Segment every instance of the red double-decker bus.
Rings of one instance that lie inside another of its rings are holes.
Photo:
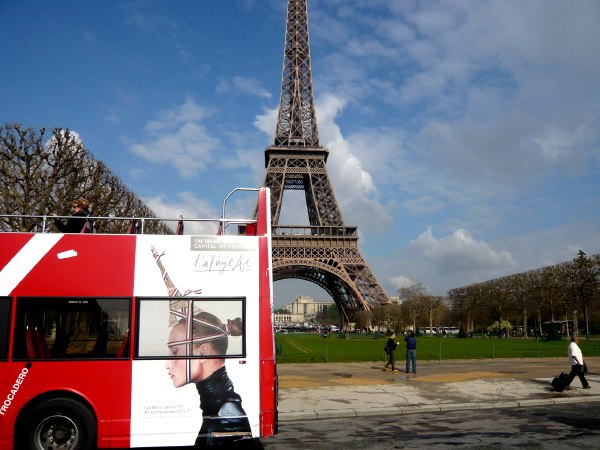
[[[272,317],[271,242],[269,190],[259,188],[256,218],[232,221],[222,217],[214,222],[215,235],[178,234],[174,235],[77,233],[79,234],[0,232],[0,449],[61,449],[122,448],[201,445],[270,436],[277,430],[276,371]]]

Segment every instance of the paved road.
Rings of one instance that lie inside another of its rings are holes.
[[[532,408],[505,408],[489,410],[483,414],[479,411],[457,411],[394,416],[291,422],[283,424],[278,435],[262,440],[260,445],[252,448],[271,450],[329,450],[348,449],[359,450],[420,449],[424,448],[447,449],[507,449],[516,448],[561,450],[565,448],[600,449],[600,403],[586,404],[541,406]]]

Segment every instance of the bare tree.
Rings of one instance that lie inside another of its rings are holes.
[[[59,215],[68,215],[70,206],[75,198],[84,197],[91,203],[91,216],[136,217],[156,218],[155,214],[115,175],[106,166],[103,162],[96,159],[84,146],[77,134],[67,129],[56,128],[49,136],[44,128],[39,131],[16,124],[5,124],[0,129],[0,175],[3,181],[0,187],[0,213],[10,215],[49,216],[55,213]],[[0,217],[0,230],[33,231],[39,224],[39,219],[17,219]],[[107,221],[98,225],[103,232],[124,232],[128,226],[127,222]],[[152,221],[147,223],[147,231],[164,234],[173,233],[166,225],[158,221]]]
[[[385,326],[386,320],[386,314],[384,308],[380,307],[376,307],[371,310],[372,314],[372,324],[373,326],[378,328],[378,330],[382,330],[380,329]]]
[[[571,264],[567,262],[556,265],[553,269],[553,276],[552,281],[555,288],[556,288],[563,305],[566,330],[566,334],[577,334],[578,329],[577,318],[577,306],[576,302],[574,278],[572,273]],[[571,314],[573,319],[572,330],[569,329],[569,314]]]
[[[482,284],[482,294],[490,300],[490,304],[493,316],[499,323],[503,323],[508,305],[507,284],[505,279],[498,279],[486,282]]]
[[[403,301],[402,304],[408,309],[410,318],[415,332],[417,331],[417,326],[419,315],[423,308],[424,302],[424,298],[427,297],[427,289],[421,284],[417,284],[406,288],[400,288],[398,291],[400,297]]]
[[[453,315],[458,321],[461,329],[469,326],[465,324],[470,320],[468,318],[470,314],[469,307],[473,298],[472,294],[473,286],[467,287],[455,288],[448,291],[448,300],[451,302]]]
[[[598,266],[594,264],[594,260],[586,255],[587,254],[580,249],[577,256],[573,261],[572,267],[575,292],[576,296],[584,310],[584,315],[586,339],[589,339],[589,317],[588,308],[596,290],[598,289],[598,282],[599,270]]]
[[[429,332],[431,336],[433,333],[433,326],[434,314],[437,308],[441,305],[442,301],[442,297],[430,295],[425,295],[422,300],[423,305],[427,312],[428,316]]]
[[[528,320],[527,310],[530,299],[531,292],[535,289],[526,273],[518,274],[511,276],[508,280],[507,293],[513,300],[521,315],[522,325],[522,337],[527,337],[528,335],[527,318]]]
[[[459,322],[460,327],[466,332],[470,332],[474,330],[475,315],[478,314],[478,319],[489,321],[488,315],[489,305],[485,304],[482,293],[484,286],[480,283],[468,286],[449,290],[447,299],[451,306],[453,315]]]
[[[401,331],[405,328],[404,321],[404,317],[401,305],[396,303],[393,303],[388,305],[384,305],[387,312],[388,319],[388,323],[390,328],[396,331]]]
[[[529,297],[536,313],[537,331],[537,335],[541,336],[543,332],[542,323],[543,322],[542,313],[544,307],[548,305],[551,323],[554,323],[554,315],[553,311],[554,297],[556,295],[556,291],[551,282],[550,283],[552,272],[551,267],[546,267],[526,272],[524,275],[528,279],[528,283],[531,287]]]
[[[355,325],[357,329],[364,329],[371,330],[373,318],[373,314],[372,310],[368,310],[364,311],[359,311],[354,314]]]

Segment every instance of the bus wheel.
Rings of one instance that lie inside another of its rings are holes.
[[[94,416],[88,408],[79,402],[68,398],[58,398],[46,401],[34,407],[24,420],[23,434],[24,448],[35,450],[90,450],[96,448],[96,422]]]

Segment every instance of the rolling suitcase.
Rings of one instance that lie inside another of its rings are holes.
[[[553,379],[551,384],[556,391],[561,392],[564,390],[567,385],[568,374],[566,372],[562,372],[561,374]]]

